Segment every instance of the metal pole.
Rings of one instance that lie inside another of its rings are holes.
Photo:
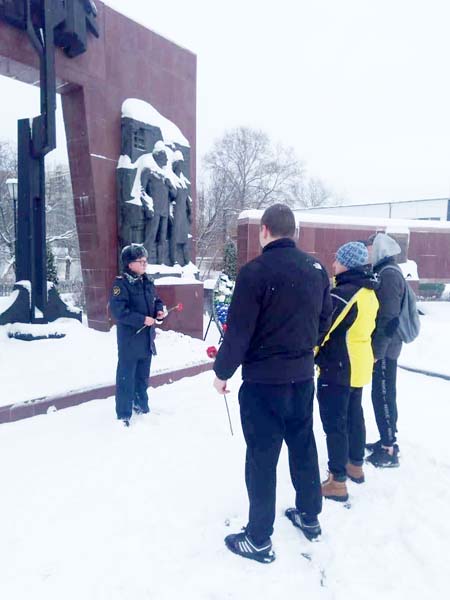
[[[227,401],[226,394],[223,395],[227,412],[230,428],[231,434],[233,437],[233,430],[230,416],[229,409]]]
[[[13,209],[14,229],[14,257],[16,254],[17,234],[17,199],[14,195],[13,200]]]

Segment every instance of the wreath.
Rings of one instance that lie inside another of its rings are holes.
[[[218,328],[221,338],[222,339],[227,327],[227,321],[229,306],[230,306],[235,284],[235,281],[231,280],[226,274],[222,273],[218,278],[213,291],[213,318]]]

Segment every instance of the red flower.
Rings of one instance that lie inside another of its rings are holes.
[[[182,303],[178,303],[177,308],[176,306],[176,311],[179,312],[183,311],[183,307],[184,308]]]
[[[223,332],[226,333],[228,328],[227,322],[226,324],[225,322],[222,326]]]
[[[216,357],[218,352],[216,347],[214,346],[209,346],[206,351],[208,356],[208,357],[212,359]]]

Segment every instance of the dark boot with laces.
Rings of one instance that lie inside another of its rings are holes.
[[[250,537],[245,528],[241,533],[233,534],[228,535],[225,539],[225,544],[230,551],[241,556],[263,563],[272,563],[275,559],[275,554],[272,549],[272,544],[269,537],[264,543],[257,545]]]

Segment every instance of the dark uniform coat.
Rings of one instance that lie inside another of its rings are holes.
[[[135,358],[140,359],[157,353],[154,342],[155,336],[155,327],[145,327],[140,333],[136,332],[143,327],[146,315],[155,318],[158,311],[163,311],[163,302],[157,297],[153,279],[145,275],[138,277],[125,273],[115,279],[111,293],[109,305],[112,315],[117,323],[117,338],[119,354],[119,358],[125,353],[129,359]]]

